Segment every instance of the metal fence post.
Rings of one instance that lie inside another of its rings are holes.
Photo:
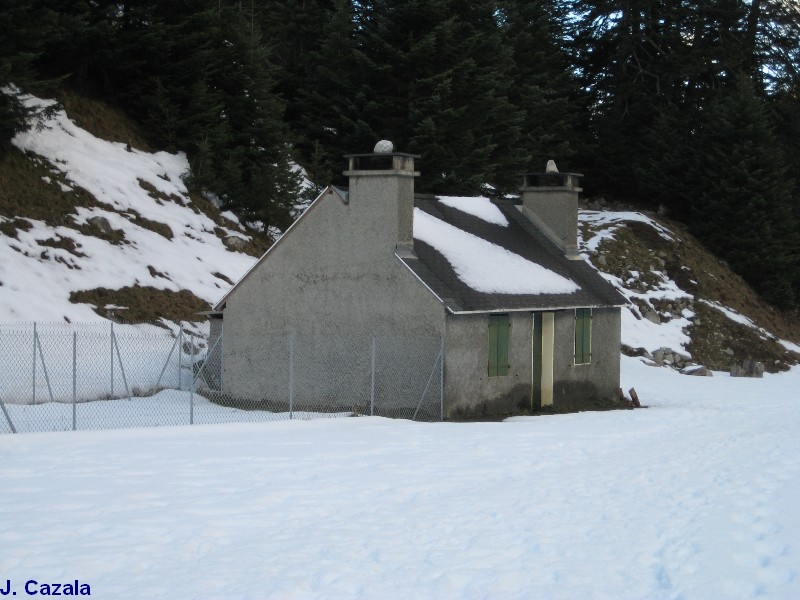
[[[182,388],[182,364],[183,342],[183,323],[181,322],[179,331],[178,342],[178,389],[181,390]]]
[[[37,332],[37,324],[35,321],[33,324],[33,357],[32,380],[32,400],[31,404],[36,404],[36,359],[37,341],[38,337]]]
[[[7,422],[12,433],[17,433],[17,431],[8,412],[4,403],[0,397],[0,408],[5,416]]]
[[[370,415],[374,417],[375,386],[375,378],[376,374],[375,370],[376,362],[376,340],[375,336],[372,337],[371,360],[371,388],[370,411]]]
[[[37,347],[40,360],[42,363],[42,368],[49,396],[50,402],[55,402],[55,401],[44,356],[36,327],[35,325],[34,340],[34,367],[36,363],[36,353]],[[34,405],[35,403],[35,393],[34,395]]]
[[[444,421],[444,410],[443,406],[444,394],[444,369],[445,347],[445,341],[444,336],[441,337],[440,354],[440,421]]]
[[[293,419],[293,410],[294,388],[294,334],[292,334],[289,339],[289,412],[290,420]]]
[[[194,354],[192,354],[191,363],[191,369],[190,392],[190,415],[189,424],[192,425],[194,424],[194,391],[195,387],[194,364]],[[194,349],[194,342],[192,341],[191,349]]]
[[[72,381],[72,428],[75,432],[77,419],[76,418],[76,384],[77,364],[77,360],[76,356],[77,352],[77,333],[73,331],[73,342]]]
[[[110,373],[110,382],[111,390],[110,395],[113,399],[114,393],[114,339],[115,335],[114,330],[114,323],[115,322],[111,321],[111,329],[110,358],[111,362]]]

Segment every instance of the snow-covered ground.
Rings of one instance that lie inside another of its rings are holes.
[[[104,287],[112,289],[138,285],[177,291],[186,289],[210,303],[217,301],[230,287],[229,283],[214,274],[218,272],[234,282],[256,261],[252,256],[229,250],[215,232],[221,230],[228,236],[247,238],[234,215],[226,213],[229,227],[221,227],[204,214],[194,210],[182,178],[189,172],[189,165],[185,155],[162,152],[151,154],[99,139],[77,126],[63,110],[57,112],[40,127],[34,127],[11,140],[14,145],[45,160],[54,174],[61,173],[69,185],[44,178],[48,185],[59,185],[67,193],[77,187],[88,190],[101,205],[93,208],[77,207],[72,215],[66,215],[77,227],[96,217],[105,218],[112,229],[123,231],[126,243],[117,245],[67,226],[54,227],[36,219],[27,219],[31,229],[17,231],[15,238],[0,234],[0,321],[94,321],[99,319],[89,305],[69,303],[70,292]],[[168,227],[173,237],[169,238],[137,223],[136,215]],[[74,241],[76,252],[40,245],[43,240],[65,238]],[[28,104],[45,106],[53,102],[27,97]],[[146,188],[157,190],[161,198],[154,197]],[[0,223],[9,219],[0,215]]]
[[[692,378],[623,358],[623,386],[635,386],[648,409],[513,419],[503,423],[433,423],[367,418],[0,436],[0,591],[8,580],[21,596],[26,581],[86,583],[96,598],[571,598],[650,599],[799,598],[800,592],[800,425],[797,415],[798,370],[761,379]]]

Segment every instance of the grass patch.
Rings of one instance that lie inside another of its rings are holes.
[[[61,226],[74,227],[71,217],[76,206],[93,207],[101,206],[93,196],[84,190],[76,187],[70,191],[64,191],[59,184],[69,185],[62,173],[49,165],[42,159],[34,155],[23,153],[15,148],[0,155],[0,214],[9,218],[20,217],[42,221],[51,226]]]
[[[136,210],[130,209],[122,214],[132,222],[137,225],[143,228],[156,233],[169,240],[172,240],[174,236],[172,229],[167,224],[155,221],[153,221],[141,216]]]
[[[228,234],[222,227],[244,231],[233,223],[222,217],[220,209],[201,194],[195,191],[190,191],[190,198],[194,209],[204,214],[217,225],[214,230],[215,235],[219,238],[224,240]],[[266,234],[249,230],[245,232],[250,238],[245,244],[243,248],[243,252],[254,257],[261,257],[271,246],[273,242]]]
[[[115,290],[102,288],[71,293],[70,301],[74,303],[87,303],[93,305],[96,313],[106,318],[111,317],[117,322],[130,323],[152,322],[161,318],[173,321],[195,321],[202,320],[196,313],[209,310],[210,305],[187,290],[175,291],[158,289],[148,286],[129,286]],[[126,310],[113,311],[113,316],[104,307],[108,305],[123,306]]]
[[[17,239],[18,231],[29,231],[33,226],[28,220],[17,218],[4,220],[0,224],[0,233],[1,233],[11,238]]]
[[[79,246],[74,240],[68,237],[58,236],[59,237],[50,238],[43,240],[36,240],[38,245],[45,247],[64,249],[76,257],[85,257],[86,255],[78,250]]]
[[[57,94],[57,99],[64,107],[68,116],[80,127],[93,135],[106,141],[123,143],[128,144],[132,147],[147,152],[155,151],[147,142],[142,129],[122,112],[106,103],[98,101],[76,93],[68,88],[61,88]]]
[[[150,183],[140,178],[137,179],[139,186],[147,192],[149,196],[156,200],[159,204],[163,204],[165,202],[174,202],[180,205],[184,205],[183,199],[173,194],[172,195],[168,195],[158,190]]]
[[[717,302],[747,317],[759,326],[783,339],[797,342],[800,338],[800,325],[793,314],[780,312],[765,302],[737,275],[690,234],[685,226],[675,221],[647,214],[674,234],[674,241],[665,239],[645,223],[629,222],[622,225],[614,232],[614,239],[603,240],[597,254],[591,256],[592,263],[599,269],[619,277],[633,289],[642,292],[654,289],[661,280],[655,272],[665,273],[682,290],[696,298]],[[775,372],[797,363],[800,357],[788,351],[774,339],[765,338],[752,328],[736,323],[720,312],[702,303],[679,300],[666,302],[652,302],[656,311],[666,315],[671,305],[676,312],[686,308],[694,312],[693,324],[688,331],[692,341],[688,348],[695,362],[714,369],[729,370],[732,364],[749,358],[763,362],[767,371]],[[585,240],[590,235],[585,224],[582,228]],[[637,271],[639,275],[633,280],[631,271]],[[727,352],[727,348],[734,351],[733,357]]]

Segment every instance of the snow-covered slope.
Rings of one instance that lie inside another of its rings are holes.
[[[152,154],[96,138],[73,123],[62,110],[43,122],[44,128],[35,127],[14,137],[14,146],[45,161],[52,173],[42,184],[59,186],[67,194],[80,187],[96,199],[95,206],[77,206],[61,226],[27,218],[21,228],[17,219],[14,236],[0,235],[0,321],[85,321],[101,319],[88,304],[70,304],[70,292],[103,287],[113,289],[136,285],[176,291],[185,290],[212,304],[231,286],[224,278],[234,282],[254,263],[254,257],[228,249],[221,238],[228,236],[250,238],[231,213],[226,222],[216,222],[193,206],[182,179],[190,170],[185,155],[160,152]],[[118,244],[91,233],[92,227],[106,225],[124,236]],[[52,102],[29,98],[30,104],[45,105]],[[9,223],[15,215],[0,216],[0,224]]]
[[[622,343],[627,352],[644,356],[661,364],[662,355],[668,355],[665,363],[681,367],[699,363],[717,369],[728,369],[732,363],[748,359],[763,361],[770,371],[783,370],[800,359],[800,346],[787,338],[798,338],[798,329],[791,319],[784,318],[760,300],[743,280],[731,272],[727,265],[713,256],[676,223],[668,227],[651,216],[633,211],[582,210],[579,217],[580,247],[584,259],[595,265],[603,276],[620,290],[630,303],[622,312]]]

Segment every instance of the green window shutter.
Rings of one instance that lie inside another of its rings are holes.
[[[509,367],[508,360],[509,331],[510,327],[508,315],[489,315],[489,322],[488,366],[488,376],[500,376],[507,375]]]
[[[591,336],[592,314],[591,309],[576,309],[575,314],[575,364],[586,364],[591,362]]]

